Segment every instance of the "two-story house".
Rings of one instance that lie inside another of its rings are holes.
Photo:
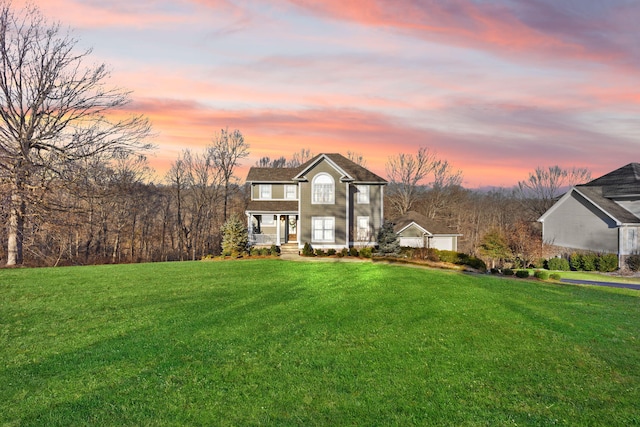
[[[252,245],[272,245],[297,244],[299,249],[309,242],[314,248],[329,249],[338,249],[356,246],[371,246],[375,244],[377,234],[382,225],[384,188],[388,181],[339,154],[320,154],[299,167],[293,168],[269,168],[251,167],[246,180],[250,186],[251,196],[246,213],[248,221],[249,239]]]

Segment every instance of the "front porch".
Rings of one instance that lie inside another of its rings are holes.
[[[294,243],[299,246],[298,234],[299,224],[299,219],[296,212],[247,212],[249,245],[254,246],[281,246],[288,243]]]

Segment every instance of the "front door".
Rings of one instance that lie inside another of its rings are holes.
[[[287,218],[288,242],[289,240],[289,242],[293,241],[293,242],[297,241],[297,220],[295,215],[289,215]]]

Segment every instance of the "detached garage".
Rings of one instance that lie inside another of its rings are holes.
[[[400,246],[406,247],[425,248],[432,248],[440,250],[446,250],[457,251],[457,239],[461,234],[441,221],[434,219],[430,219],[416,212],[411,211],[394,221],[394,230],[398,236]]]

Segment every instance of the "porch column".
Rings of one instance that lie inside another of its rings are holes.
[[[249,243],[252,244],[253,242],[253,230],[252,219],[252,215],[251,213],[247,213],[247,227]]]
[[[276,222],[276,245],[279,246],[281,245],[281,236],[280,238],[281,232],[281,224],[280,215],[277,215]]]

